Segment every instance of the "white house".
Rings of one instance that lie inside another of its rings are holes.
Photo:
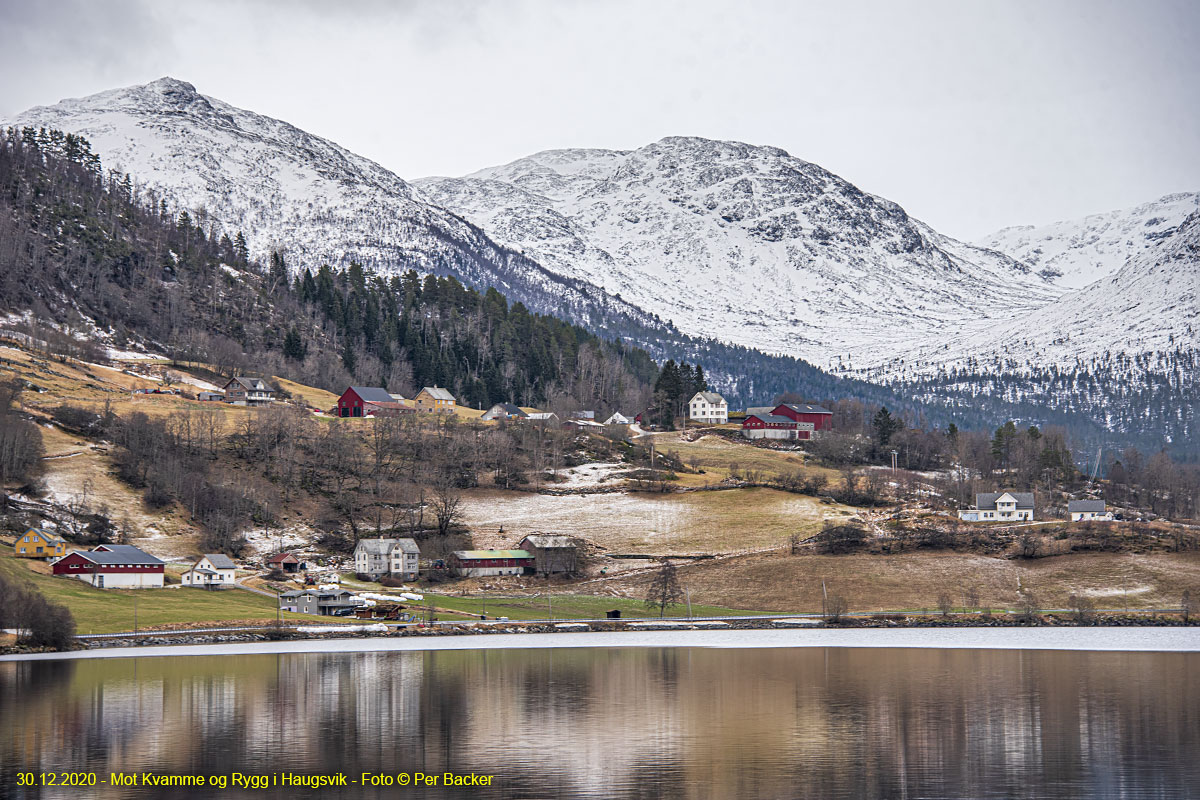
[[[414,540],[410,538],[390,539],[377,538],[360,540],[354,552],[355,572],[365,574],[376,580],[385,575],[390,575],[406,580],[416,580],[418,573],[419,549]]]
[[[181,576],[181,583],[185,586],[196,586],[212,589],[219,589],[235,586],[235,564],[229,557],[223,554],[204,554],[190,569]]]
[[[707,424],[724,424],[728,422],[728,408],[725,399],[719,394],[712,392],[698,392],[690,399],[688,407],[688,419]]]
[[[604,421],[603,425],[631,425],[633,421],[619,412],[614,412],[609,418]]]
[[[1114,518],[1111,511],[1107,511],[1103,500],[1070,500],[1068,504],[1068,514],[1071,522],[1091,520],[1110,521]]]
[[[975,508],[959,509],[959,518],[965,521],[1029,521],[1033,520],[1034,504],[1034,494],[1005,491],[998,493],[977,493]]]

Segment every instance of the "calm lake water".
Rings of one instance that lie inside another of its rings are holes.
[[[1187,798],[1200,796],[1200,653],[849,647],[644,647],[514,648],[298,653],[0,662],[0,798],[167,797],[804,798]],[[102,781],[114,772],[212,776],[344,773],[354,781],[364,772],[391,776],[452,773],[493,776],[488,787],[225,788],[18,788],[18,772],[94,771]]]

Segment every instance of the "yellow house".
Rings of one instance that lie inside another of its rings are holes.
[[[456,402],[454,396],[447,389],[439,387],[425,387],[416,395],[415,399],[418,411],[431,412],[454,413]]]
[[[19,557],[36,558],[49,558],[63,556],[67,554],[67,543],[61,536],[41,529],[31,528],[15,543],[15,555]]]

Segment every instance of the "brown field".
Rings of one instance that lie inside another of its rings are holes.
[[[762,608],[774,611],[820,611],[822,580],[828,591],[846,597],[851,611],[936,609],[939,593],[949,592],[957,605],[962,605],[965,590],[977,588],[982,606],[1015,608],[1018,601],[1018,586],[1033,592],[1041,607],[1067,607],[1070,594],[1085,594],[1100,608],[1176,607],[1185,588],[1200,589],[1200,554],[1079,554],[1026,561],[957,553],[933,553],[894,555],[794,556],[779,551],[680,566],[680,579],[698,602],[740,608]]]
[[[829,517],[842,518],[854,512],[849,508],[820,502],[814,498],[769,489],[754,488],[672,494],[620,493],[555,496],[494,490],[474,490],[464,493],[464,517],[475,535],[477,546],[508,546],[530,532],[558,533],[580,537],[616,552],[663,553],[731,552],[781,546],[794,530],[810,536]]]
[[[730,476],[735,464],[737,473],[744,476],[747,471],[756,471],[766,478],[793,473],[805,475],[822,474],[831,482],[838,479],[838,472],[826,468],[807,465],[805,453],[780,451],[757,447],[748,443],[732,442],[719,436],[705,435],[694,441],[686,441],[684,432],[652,434],[657,450],[663,453],[676,452],[688,466],[694,465],[704,470],[705,474],[680,474],[681,485],[702,485],[719,482]],[[645,444],[647,439],[638,439],[638,444]]]

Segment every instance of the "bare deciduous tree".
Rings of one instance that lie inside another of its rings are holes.
[[[648,608],[658,607],[660,614],[660,619],[664,615],[665,609],[668,605],[677,604],[683,599],[684,594],[679,581],[676,567],[669,559],[663,558],[660,562],[660,566],[647,588],[645,603]]]

